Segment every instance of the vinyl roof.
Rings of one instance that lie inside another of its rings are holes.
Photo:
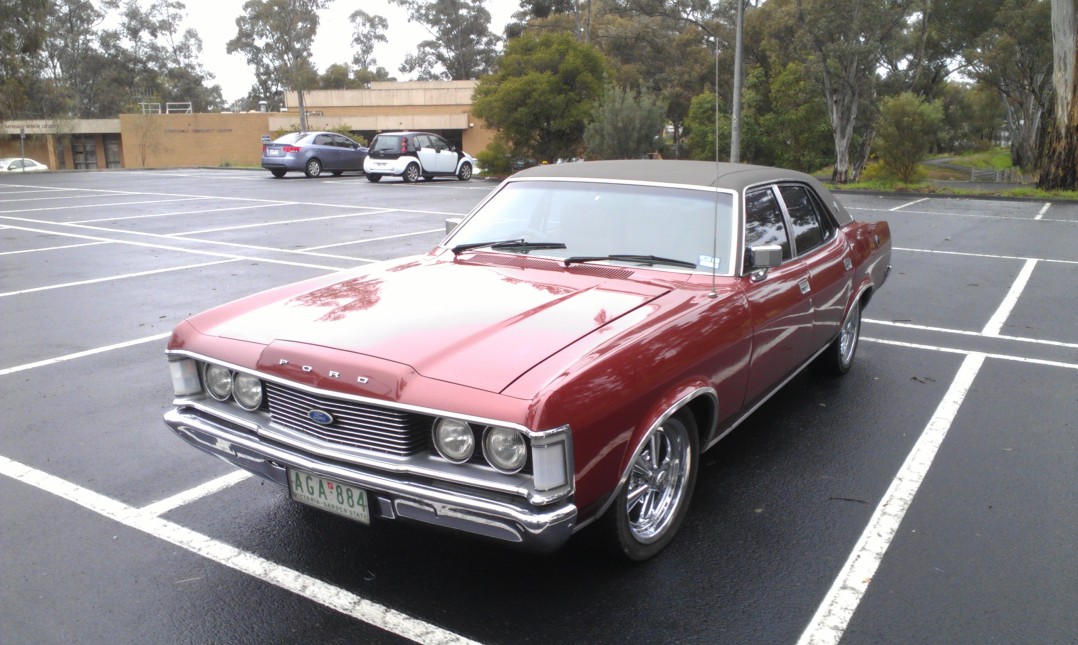
[[[714,187],[742,192],[747,188],[763,183],[783,181],[795,181],[809,184],[819,193],[840,224],[848,223],[852,218],[825,187],[815,178],[810,175],[792,170],[745,164],[719,162],[676,160],[608,160],[604,161],[576,162],[542,165],[526,169],[513,175],[510,179],[521,178],[535,179],[544,178],[609,180],[632,182],[651,182],[698,187]]]

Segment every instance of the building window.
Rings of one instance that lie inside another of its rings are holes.
[[[75,170],[88,169],[98,169],[95,140],[93,135],[72,135],[72,142],[73,166]]]
[[[104,134],[104,144],[106,164],[106,168],[122,168],[122,162],[120,144],[120,136],[117,134]]]

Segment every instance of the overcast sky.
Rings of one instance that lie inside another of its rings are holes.
[[[350,63],[352,58],[352,25],[348,17],[358,7],[372,15],[381,15],[389,22],[388,43],[378,45],[375,50],[376,62],[399,80],[410,80],[397,70],[407,54],[415,51],[415,43],[430,36],[421,26],[408,22],[405,10],[385,0],[335,0],[329,7],[321,12],[318,33],[313,48],[314,66],[322,73],[332,63]],[[224,99],[228,102],[244,97],[254,82],[253,72],[241,54],[226,54],[226,43],[236,35],[235,19],[242,14],[243,0],[187,0],[187,25],[198,32],[203,42],[203,65],[216,77],[212,82],[221,85]],[[490,30],[500,36],[512,15],[519,7],[519,0],[487,0],[485,6],[492,16]]]

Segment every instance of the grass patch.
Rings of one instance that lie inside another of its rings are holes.
[[[896,192],[931,195],[978,196],[993,196],[1038,199],[1049,201],[1078,201],[1078,191],[1046,191],[1032,186],[995,190],[971,189],[936,185],[929,183],[921,183],[907,184],[893,180],[880,179],[876,180],[839,185],[826,182],[827,187],[832,190],[853,192],[857,191]]]

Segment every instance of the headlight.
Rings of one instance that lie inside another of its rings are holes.
[[[466,422],[454,419],[443,418],[436,421],[433,431],[433,440],[436,449],[441,456],[454,463],[462,463],[468,461],[474,453],[475,445],[475,438],[471,428]]]
[[[213,398],[223,401],[228,399],[232,392],[232,375],[230,370],[222,366],[213,364],[208,364],[205,369],[205,382],[207,390]]]
[[[239,405],[245,409],[251,411],[256,410],[261,406],[263,398],[263,393],[261,381],[256,377],[246,374],[237,372],[234,377],[233,388],[233,395]]]
[[[512,429],[495,427],[487,428],[483,442],[483,452],[488,462],[498,470],[508,473],[514,473],[520,471],[524,466],[527,460],[527,444],[521,433]]]

